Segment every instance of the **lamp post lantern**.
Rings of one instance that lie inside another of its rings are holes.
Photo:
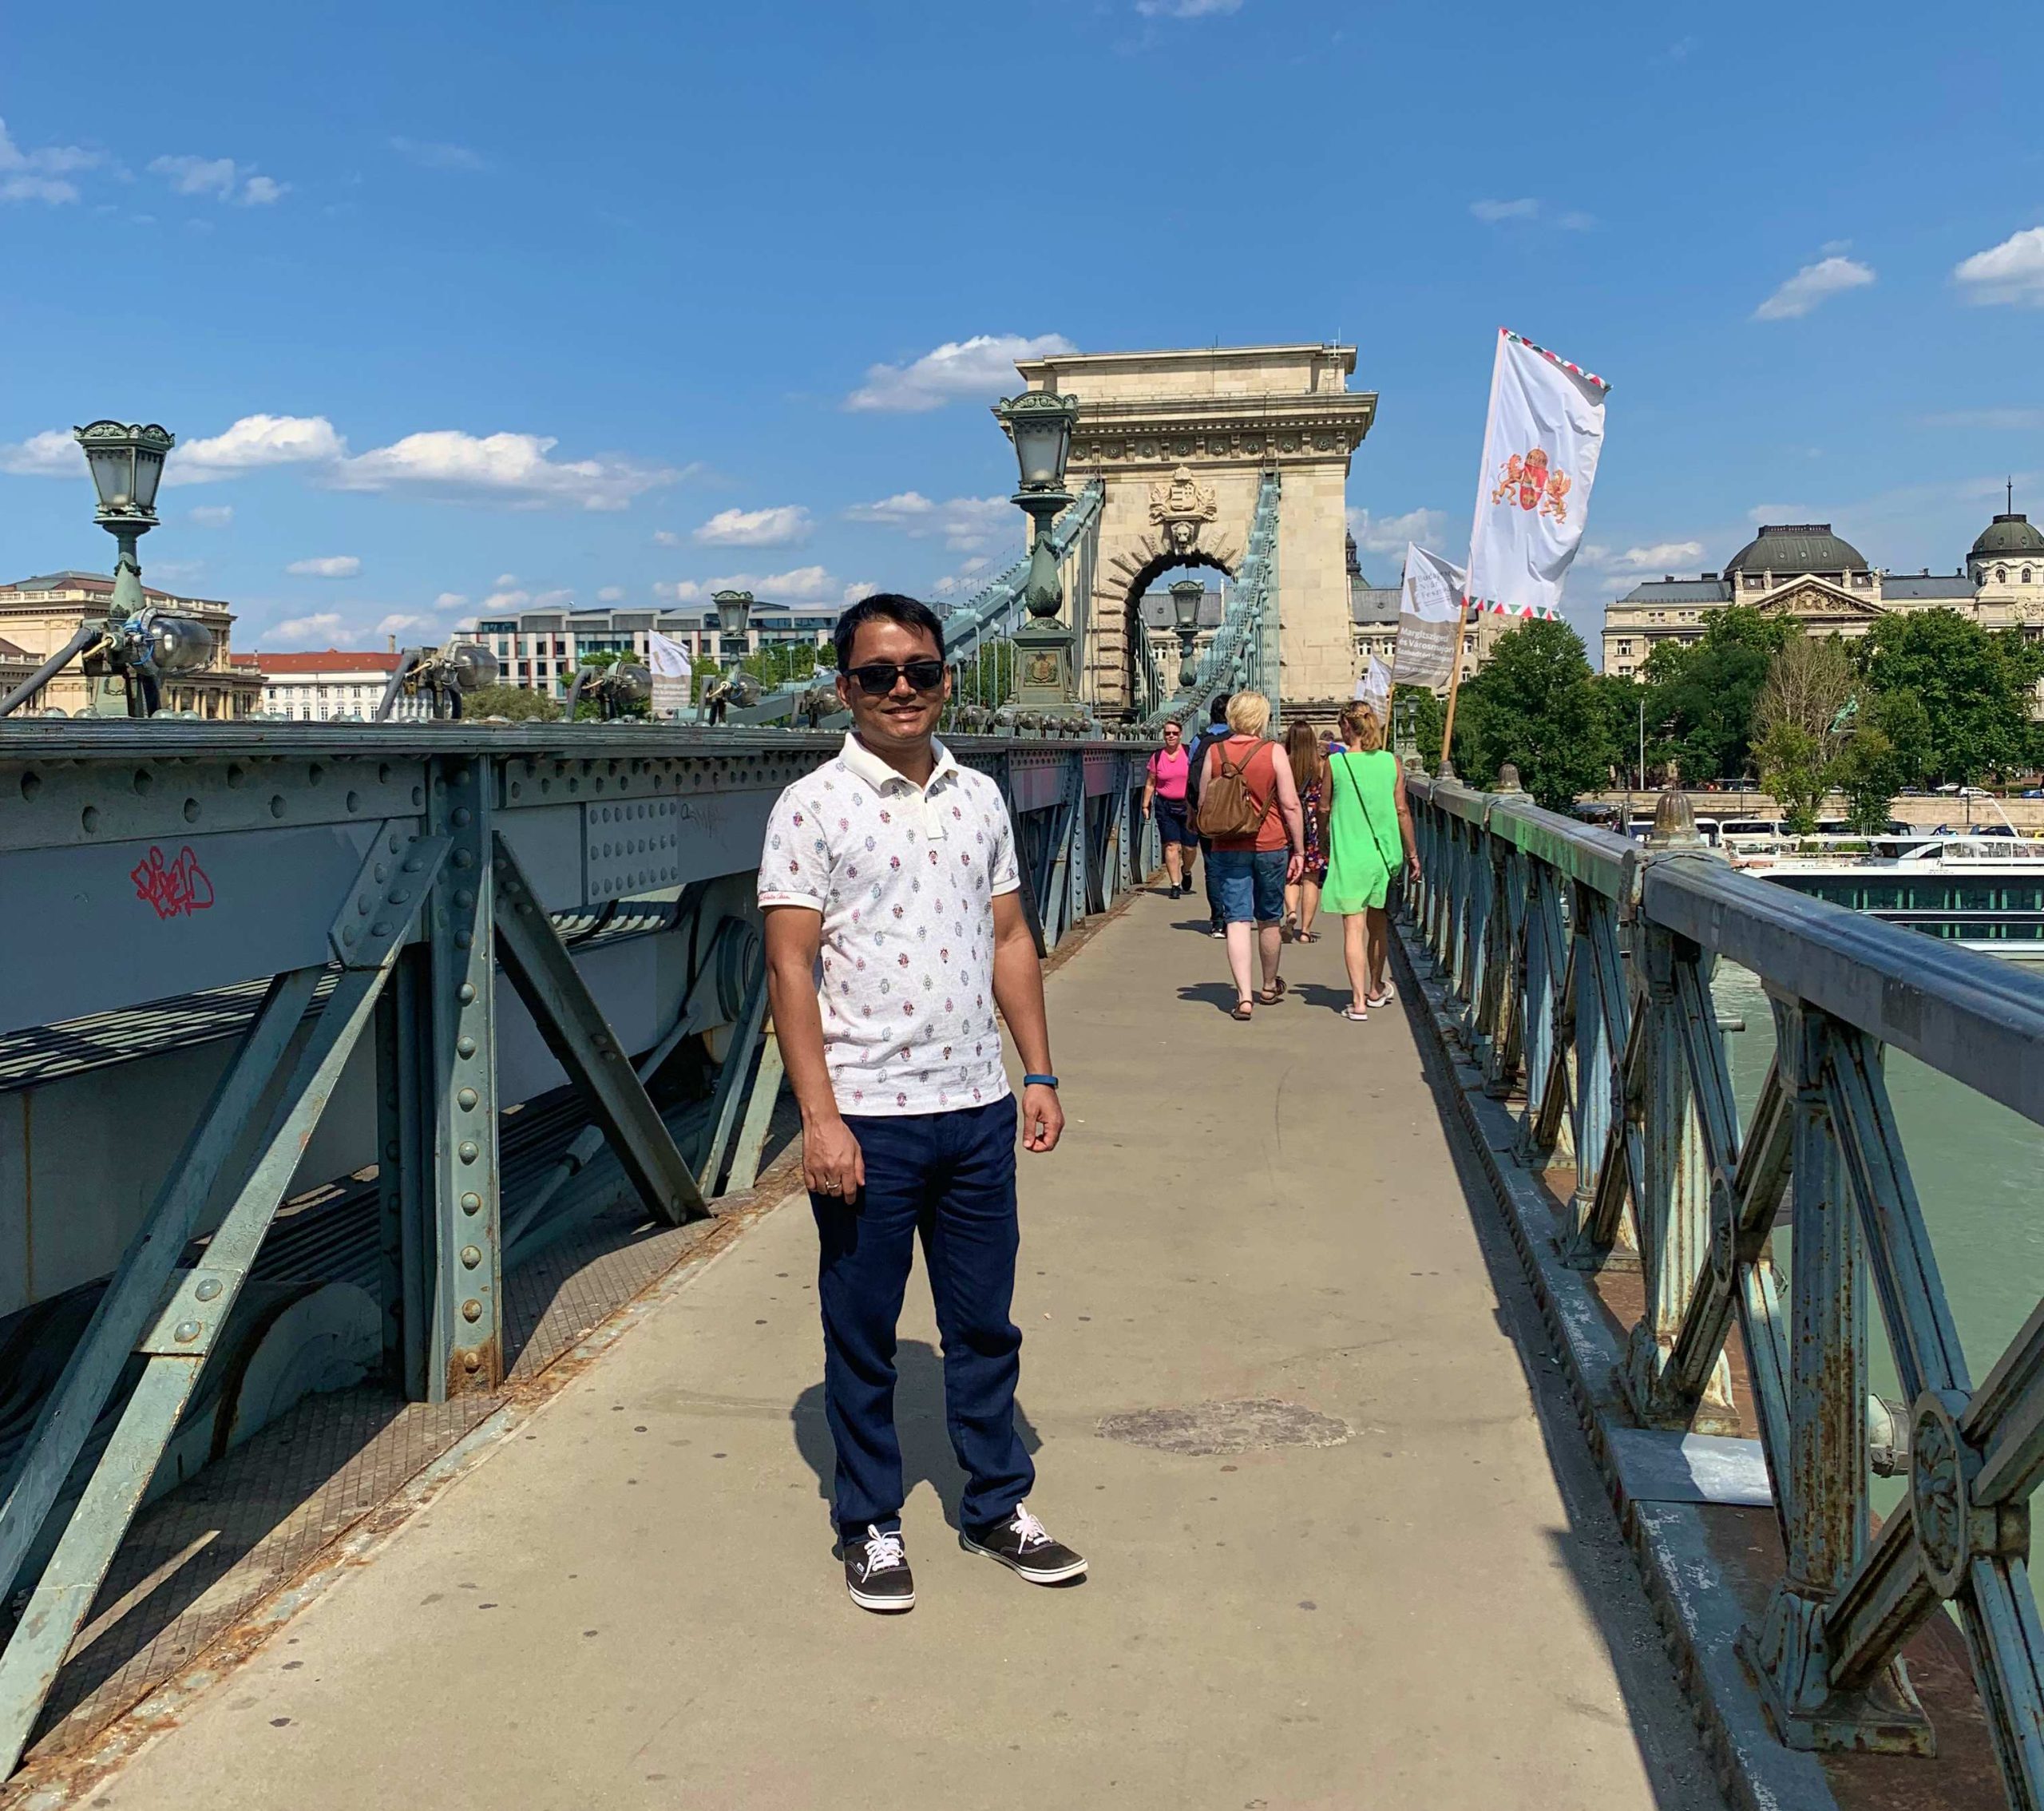
[[[743,663],[746,652],[745,640],[755,597],[749,589],[722,589],[712,594],[719,638],[719,654],[727,660],[725,674],[704,686],[699,700],[699,720],[705,715],[712,724],[722,723],[730,703],[735,700],[743,705],[750,702],[743,691]],[[729,643],[736,640],[735,654],[729,652]]]
[[[1048,391],[1029,391],[996,404],[993,411],[1013,445],[1018,462],[1020,489],[1012,500],[1029,516],[1033,525],[1029,567],[1023,596],[1031,620],[1016,636],[1020,675],[1016,703],[1024,707],[1065,710],[1076,703],[1073,656],[1074,632],[1058,620],[1064,600],[1051,535],[1054,518],[1073,501],[1064,485],[1072,430],[1079,414],[1077,398]]]
[[[1169,588],[1172,602],[1174,626],[1179,642],[1182,657],[1178,677],[1178,690],[1189,691],[1195,682],[1197,673],[1194,650],[1201,609],[1205,596],[1205,586],[1198,580],[1186,579],[1176,581]]]

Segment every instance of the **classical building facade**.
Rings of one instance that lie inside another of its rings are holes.
[[[1989,630],[2018,628],[2033,636],[2044,635],[2044,534],[2012,508],[1994,517],[1975,540],[1964,565],[1949,575],[1902,574],[1873,569],[1857,549],[1824,524],[1768,525],[1719,572],[1643,583],[1606,608],[1602,638],[1605,671],[1637,678],[1653,648],[1659,643],[1700,640],[1716,611],[1736,603],[1796,620],[1808,632],[1858,637],[1891,612],[1943,608],[1958,611]]]
[[[382,652],[327,650],[319,652],[251,654],[235,656],[237,666],[247,666],[259,674],[263,687],[263,711],[267,715],[299,721],[368,720],[373,717],[401,656],[394,649]],[[400,697],[393,705],[394,718],[424,717],[428,712],[426,699]]]
[[[85,622],[104,620],[113,586],[110,576],[67,570],[0,585],[0,640],[14,651],[0,653],[0,668],[25,680],[42,660],[61,648]],[[261,708],[262,683],[259,674],[233,661],[230,642],[235,615],[224,602],[178,596],[145,586],[145,600],[172,613],[198,620],[212,631],[215,644],[208,665],[196,672],[179,675],[163,687],[162,709],[193,711],[206,719],[229,719],[248,715]],[[27,710],[59,709],[73,716],[92,707],[93,685],[75,659],[22,707]]]
[[[1091,583],[1071,600],[1087,676],[1083,692],[1107,716],[1134,708],[1137,664],[1147,652],[1141,600],[1163,572],[1185,565],[1213,567],[1233,577],[1244,555],[1262,476],[1275,470],[1281,481],[1277,565],[1281,694],[1288,711],[1349,698],[1355,678],[1353,625],[1343,554],[1348,467],[1375,416],[1376,394],[1348,389],[1357,359],[1352,347],[1315,344],[1057,355],[1018,365],[1029,388],[1076,395],[1080,407],[1067,470],[1071,489],[1099,478],[1106,493]]]

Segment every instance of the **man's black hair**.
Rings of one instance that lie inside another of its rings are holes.
[[[845,609],[838,619],[834,636],[837,671],[847,673],[850,669],[852,650],[858,630],[863,624],[877,620],[889,620],[929,636],[941,659],[944,651],[943,626],[941,619],[925,603],[904,594],[879,592],[868,596]]]
[[[1210,723],[1218,724],[1226,723],[1230,695],[1224,693],[1216,696],[1210,708]]]

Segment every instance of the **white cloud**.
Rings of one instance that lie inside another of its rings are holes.
[[[327,418],[260,414],[242,417],[220,434],[183,442],[167,459],[163,481],[168,485],[213,481],[268,467],[306,466],[314,481],[339,489],[377,493],[402,491],[449,501],[499,502],[519,509],[564,505],[600,511],[621,510],[643,492],[686,475],[667,468],[643,466],[616,457],[564,461],[548,457],[557,442],[549,437],[505,432],[479,438],[454,429],[417,433],[358,455],[351,455],[345,439]],[[74,476],[81,457],[69,433],[51,429],[0,449],[0,470],[19,474]]]
[[[615,604],[623,600],[627,594],[624,588],[614,585],[600,588],[596,594],[600,603]]]
[[[876,593],[881,588],[877,584],[869,581],[851,581],[845,585],[841,593],[842,603],[847,607]]]
[[[562,505],[600,511],[623,510],[634,497],[679,475],[665,469],[642,467],[615,458],[556,461],[547,457],[558,442],[552,437],[505,432],[478,437],[456,429],[414,433],[387,446],[337,461],[327,478],[337,489],[372,492],[409,489],[421,494],[461,501],[498,501],[521,509]]]
[[[962,497],[938,502],[911,489],[873,503],[852,505],[844,512],[846,520],[896,528],[915,540],[941,535],[952,551],[980,551],[1004,538],[1019,543],[1024,529],[1022,517],[1007,498]]]
[[[1230,14],[1240,10],[1244,0],[1136,0],[1135,10],[1143,16],[1154,18],[1189,18]]]
[[[500,573],[492,582],[494,588],[500,589],[516,586],[519,582],[517,576],[514,573],[507,572]]]
[[[460,608],[469,601],[467,595],[444,591],[437,596],[434,600],[434,608],[438,611],[446,612]]]
[[[285,569],[292,576],[335,579],[351,578],[358,575],[361,569],[361,559],[354,556],[308,557],[292,562]]]
[[[1971,302],[1984,304],[2007,303],[2044,306],[2044,225],[2018,232],[1996,246],[1966,258],[1954,269],[1953,275]]]
[[[655,531],[652,538],[655,544],[664,547],[675,548],[684,545],[684,537],[673,530],[661,529]]]
[[[720,511],[694,531],[693,539],[699,544],[755,547],[782,545],[806,539],[813,525],[806,507],[791,505],[746,511],[734,508]]]
[[[986,558],[976,557],[962,562],[955,572],[943,576],[933,582],[930,588],[935,595],[946,598],[959,593],[969,594],[978,588],[990,563]]]
[[[571,588],[558,588],[541,592],[532,599],[532,608],[541,609],[553,609],[569,607],[573,604],[574,596]]]
[[[344,625],[343,618],[338,612],[320,612],[282,621],[262,638],[273,644],[303,648],[321,648],[335,646]]]
[[[945,343],[905,365],[875,364],[868,368],[866,384],[847,397],[845,406],[855,411],[920,412],[937,409],[960,399],[991,399],[1020,387],[1014,367],[1017,360],[1076,351],[1063,335],[1053,334],[1032,337],[1009,335],[980,335],[962,342]]]
[[[423,168],[473,173],[485,172],[489,166],[481,156],[469,148],[454,144],[417,141],[399,135],[387,141],[391,149]]]
[[[175,194],[210,197],[246,206],[271,204],[282,197],[290,187],[226,157],[205,158],[191,155],[159,156],[149,164],[149,172],[165,177]]]
[[[1875,283],[1876,273],[1867,264],[1835,254],[1802,268],[1760,304],[1752,318],[1761,320],[1796,319],[1807,315],[1832,295]]]
[[[1769,524],[1803,522],[1811,520],[1812,513],[1805,504],[1768,502],[1753,506],[1746,512],[1747,520],[1757,528]]]
[[[1680,573],[1695,569],[1705,550],[1702,543],[1694,541],[1682,541],[1631,547],[1618,553],[1598,546],[1590,563],[1615,573],[1628,574]],[[1583,550],[1586,558],[1594,550],[1587,545]]]
[[[77,186],[68,179],[71,174],[99,167],[107,160],[102,154],[76,146],[50,146],[26,149],[17,145],[7,132],[4,121],[0,119],[0,200],[39,200],[53,205],[75,202],[80,198]]]
[[[530,594],[521,589],[514,588],[505,589],[501,588],[492,592],[483,599],[480,609],[484,614],[500,614],[522,608],[531,602]]]
[[[256,470],[292,464],[325,465],[345,454],[345,442],[325,417],[300,418],[259,414],[241,418],[218,435],[182,442],[166,460],[164,477],[165,485],[212,481]]]
[[[16,475],[76,477],[83,464],[84,455],[72,433],[61,430],[48,430],[35,434],[22,442],[0,446],[0,470]]]
[[[1346,513],[1349,532],[1354,535],[1360,549],[1370,553],[1403,554],[1409,541],[1440,552],[1435,544],[1446,525],[1447,517],[1443,511],[1420,508],[1400,514],[1379,518],[1366,509],[1350,509]]]
[[[735,573],[703,580],[655,584],[652,590],[661,600],[686,604],[707,602],[717,590],[747,589],[764,602],[853,601],[853,592],[867,596],[877,587],[862,581],[842,582],[821,565],[811,565],[777,573]]]
[[[231,525],[234,517],[232,505],[200,505],[188,512],[188,520],[195,525],[205,528],[223,528]]]
[[[1508,200],[1484,199],[1471,203],[1469,211],[1476,220],[1491,225],[1514,220],[1545,220],[1561,230],[1574,232],[1590,231],[1597,224],[1594,216],[1579,210],[1565,210],[1557,213],[1549,213],[1542,199],[1529,196]]]
[[[441,625],[434,616],[409,613],[393,613],[383,616],[375,625],[374,634],[403,637],[415,632],[427,638],[438,632]]]

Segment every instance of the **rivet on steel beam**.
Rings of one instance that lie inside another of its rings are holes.
[[[458,908],[463,909],[472,908],[475,902],[475,895],[472,889],[462,888],[458,891],[455,896],[455,903]]]
[[[451,821],[458,827],[465,827],[472,822],[473,814],[465,807],[457,807],[451,814]]]
[[[473,1191],[464,1193],[461,1199],[461,1206],[465,1213],[473,1215],[480,1211],[482,1203],[480,1195]]]
[[[196,1298],[201,1302],[212,1302],[221,1294],[222,1284],[217,1278],[207,1278],[200,1282],[194,1290]]]
[[[454,866],[458,869],[466,870],[473,867],[475,863],[475,858],[471,851],[463,849],[454,851],[452,859]]]
[[[192,1320],[179,1322],[173,1330],[172,1339],[180,1343],[189,1343],[198,1338],[200,1330],[200,1322]]]
[[[378,919],[373,922],[370,928],[372,935],[378,937],[384,937],[390,935],[392,928],[388,920]]]
[[[458,1147],[458,1156],[464,1163],[472,1163],[476,1161],[479,1154],[479,1147],[473,1140],[464,1140]]]
[[[420,870],[422,865],[419,858],[414,855],[406,858],[402,866],[405,872],[415,873]]]
[[[465,1320],[473,1323],[479,1320],[482,1314],[482,1306],[478,1300],[472,1298],[462,1302],[461,1311]]]
[[[457,991],[458,1000],[463,1004],[473,1003],[476,997],[476,989],[473,984],[465,981],[460,985]]]
[[[458,1039],[457,1047],[458,1054],[465,1058],[473,1056],[477,1048],[475,1040],[471,1036],[465,1034]]]
[[[461,1261],[465,1267],[473,1269],[481,1264],[483,1253],[478,1246],[472,1244],[463,1246],[460,1253]]]
[[[471,934],[466,929],[456,932],[454,941],[457,947],[462,949],[469,949],[472,941]]]
[[[408,902],[411,896],[409,890],[400,888],[393,890],[390,896],[392,904],[402,905]]]
[[[465,1087],[458,1092],[457,1099],[460,1106],[465,1109],[472,1109],[476,1106],[479,1097],[475,1088]]]
[[[350,924],[343,925],[340,929],[340,937],[344,943],[351,945],[357,940],[358,929],[355,925]]]
[[[462,1360],[465,1370],[473,1373],[481,1370],[481,1354],[473,1350],[464,1353]]]
[[[390,871],[388,865],[379,861],[375,866],[373,870],[375,880],[380,884],[387,881]]]

